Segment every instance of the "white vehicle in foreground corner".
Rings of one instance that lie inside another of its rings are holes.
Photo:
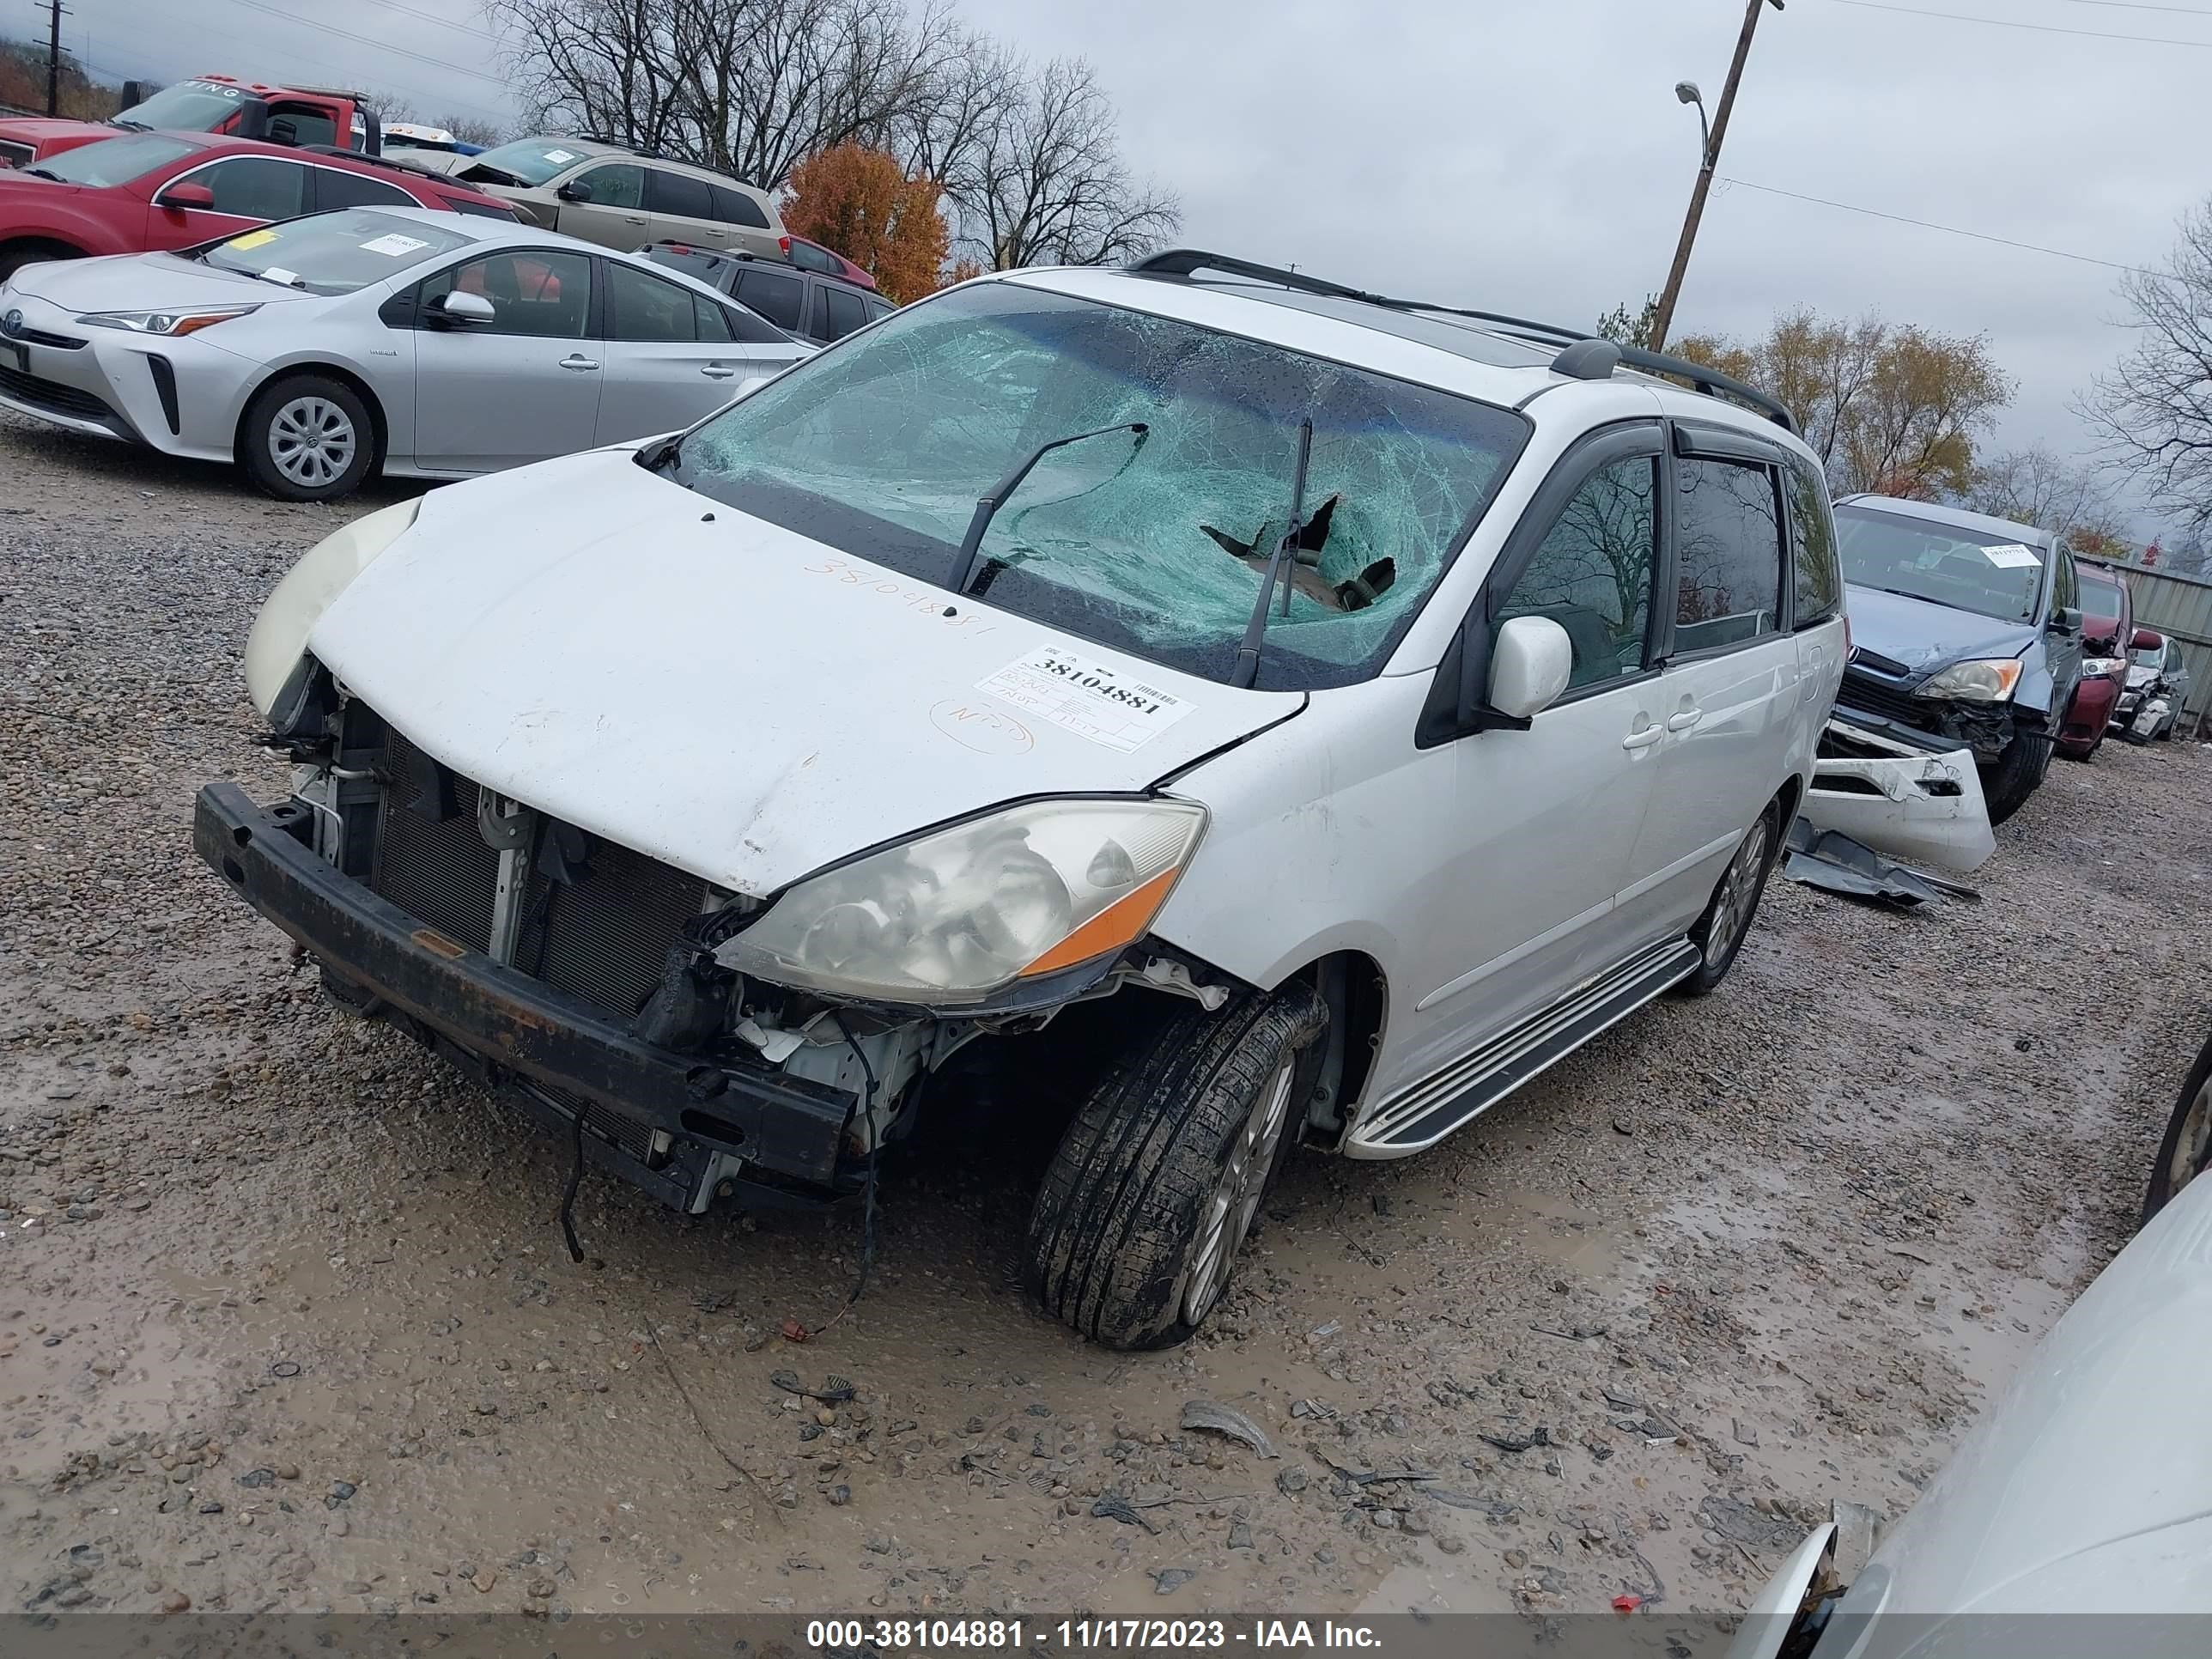
[[[2091,1652],[2141,1659],[2201,1659],[2212,1624],[2212,1424],[2204,1409],[2205,1379],[2212,1366],[2212,1041],[2208,1041],[2185,1082],[2152,1172],[2143,1231],[2110,1263],[2038,1346],[1938,1477],[1881,1540],[1841,1539],[1834,1524],[1817,1529],[1767,1584],[1737,1632],[1731,1659],[2068,1659]]]
[[[1712,988],[1737,955],[1838,690],[1844,631],[1827,498],[1781,406],[1708,372],[1632,353],[1771,412],[1626,373],[1615,346],[1563,331],[1397,302],[1212,256],[1176,253],[1125,270],[1028,271],[966,284],[875,322],[681,436],[483,479],[357,520],[305,556],[266,603],[246,649],[252,697],[300,767],[293,799],[264,809],[222,782],[201,792],[195,834],[201,856],[324,963],[331,991],[509,1085],[586,1156],[692,1212],[757,1182],[851,1193],[927,1115],[922,1080],[971,1042],[1022,1042],[1040,1075],[1081,1097],[1029,1218],[1029,1283],[1042,1307],[1105,1344],[1176,1341],[1208,1315],[1281,1158],[1296,1141],[1377,1159],[1421,1151],[1667,988]]]

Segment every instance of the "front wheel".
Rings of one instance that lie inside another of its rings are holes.
[[[2005,822],[2024,805],[2046,775],[2054,747],[2051,738],[2046,733],[2019,729],[1996,761],[1980,769],[1989,820],[1993,826]]]
[[[1105,1346],[1126,1350],[1155,1349],[1188,1340],[1217,1304],[1240,1249],[1304,1114],[1303,1058],[1327,1024],[1324,1003],[1303,983],[1235,999],[1218,1012],[1178,1008],[1158,1023],[1091,1090],[1066,1133],[1039,1188],[1028,1227],[1026,1276],[1030,1292],[1045,1311]]]
[[[2148,1222],[2192,1181],[2205,1175],[2212,1162],[2212,1041],[2207,1042],[2185,1081],[2163,1137],[2143,1206],[2142,1220]]]
[[[239,456],[252,480],[267,494],[283,500],[325,502],[350,494],[364,482],[375,462],[374,429],[362,397],[344,383],[319,375],[292,375],[272,383],[255,398],[242,424]]]

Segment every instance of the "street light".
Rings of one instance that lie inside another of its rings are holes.
[[[1744,20],[1717,112],[1708,124],[1698,87],[1688,81],[1679,82],[1674,88],[1679,102],[1698,107],[1701,125],[1700,167],[1674,260],[1658,303],[1649,349],[1663,349],[1735,96],[1763,5],[1771,4],[1777,10],[1784,9],[1784,0],[1748,0]]]

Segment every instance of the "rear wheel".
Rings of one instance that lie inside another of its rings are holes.
[[[1780,848],[1779,805],[1771,803],[1739,843],[1689,938],[1703,956],[1698,969],[1681,982],[1683,991],[1701,996],[1717,988],[1728,974],[1753,923],[1767,877]]]
[[[263,390],[254,399],[240,428],[240,459],[254,483],[267,494],[290,501],[331,501],[351,493],[365,481],[375,463],[374,428],[363,399],[349,386],[335,380],[312,374],[284,376]]]
[[[1326,1024],[1325,1006],[1312,988],[1300,982],[1271,995],[1245,994],[1215,1012],[1179,1007],[1152,1027],[1090,1092],[1065,1134],[1037,1193],[1026,1236],[1028,1288],[1043,1310],[1103,1346],[1127,1350],[1158,1348],[1188,1339],[1218,1303],[1264,1198],[1299,1130],[1308,1068],[1300,1062]]]
[[[2053,750],[2052,740],[2046,733],[2018,729],[1996,761],[1981,768],[1981,778],[1990,822],[1994,825],[2003,823],[2021,808],[2043,781],[2049,767]]]
[[[2162,1140],[2144,1203],[2142,1217],[2146,1223],[2194,1180],[2204,1176],[2212,1162],[2212,1041],[2209,1041],[2199,1054],[2184,1085]]]

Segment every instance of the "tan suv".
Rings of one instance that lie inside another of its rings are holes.
[[[788,259],[791,244],[771,197],[731,177],[685,163],[645,155],[594,140],[541,137],[520,139],[469,159],[453,174],[507,200],[539,225],[617,251],[632,252],[651,242],[670,240],[744,252],[769,259]]]

